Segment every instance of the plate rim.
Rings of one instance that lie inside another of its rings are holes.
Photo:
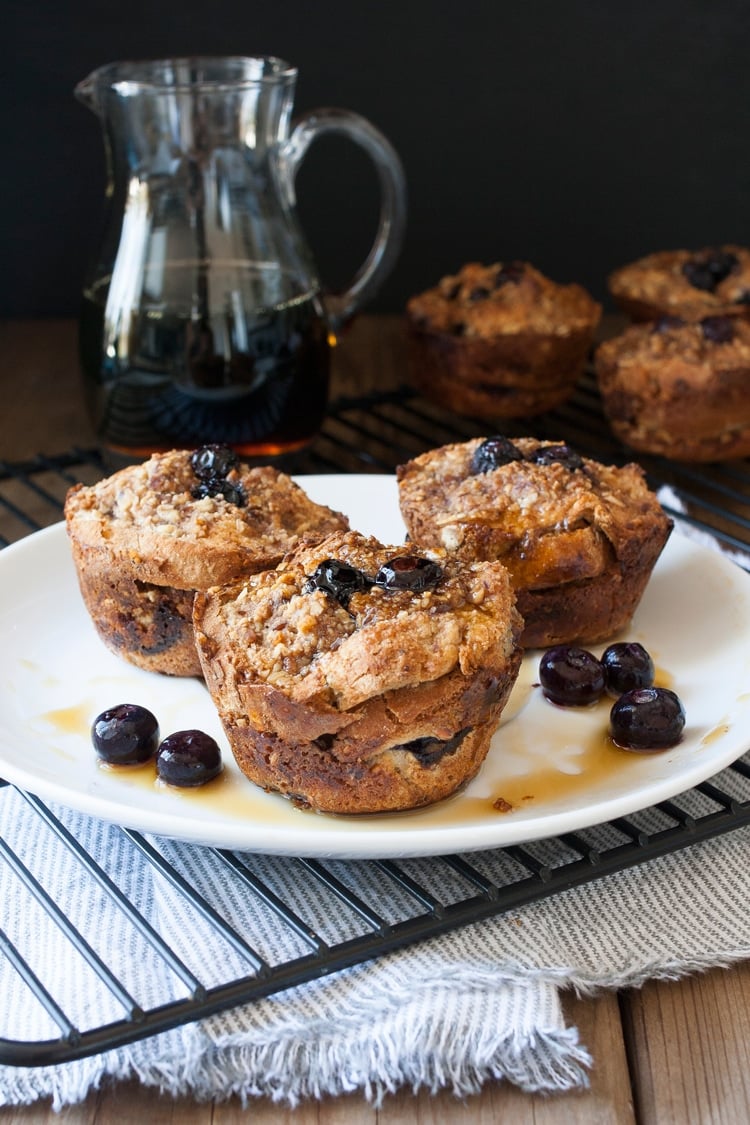
[[[708,769],[697,759],[690,768],[681,767],[678,785],[668,776],[647,786],[647,798],[641,801],[636,795],[643,787],[594,804],[598,815],[588,818],[578,802],[569,808],[526,820],[521,816],[478,823],[455,822],[418,827],[381,827],[386,819],[409,820],[409,812],[352,819],[315,814],[317,823],[334,822],[329,830],[319,828],[306,834],[303,820],[290,843],[288,826],[282,823],[276,832],[268,822],[259,822],[238,833],[237,820],[228,820],[224,825],[208,824],[211,833],[191,831],[177,823],[186,817],[169,817],[166,826],[162,810],[138,809],[123,802],[83,793],[29,772],[8,757],[5,730],[0,737],[0,775],[12,785],[58,805],[121,827],[195,844],[269,854],[345,859],[402,858],[489,850],[548,838],[608,822],[619,816],[630,815],[685,792],[720,772],[750,748],[750,736],[738,746],[739,730],[734,740],[728,737],[726,754],[711,756]],[[676,532],[671,538],[663,555],[675,550],[673,544],[733,577],[742,576],[748,580],[748,605],[750,601],[750,575],[721,553]],[[295,479],[307,489],[324,489],[333,480],[346,483],[348,491],[367,481],[366,488],[395,487],[394,474],[328,474],[295,475]],[[0,575],[8,559],[27,552],[46,551],[47,540],[67,536],[63,520],[25,536],[0,551]],[[374,820],[382,822],[378,832],[367,832]],[[0,615],[6,609],[5,599],[0,592]],[[309,846],[302,843],[303,836],[310,835]],[[81,601],[77,608],[85,614]]]

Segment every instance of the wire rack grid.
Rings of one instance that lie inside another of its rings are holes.
[[[334,861],[264,856],[206,848],[206,858],[246,906],[248,923],[241,932],[212,900],[187,878],[167,846],[134,831],[107,826],[138,863],[147,865],[156,887],[165,887],[185,905],[201,938],[201,959],[192,964],[108,869],[107,861],[67,822],[66,813],[1,781],[2,792],[30,822],[30,838],[45,837],[76,869],[75,894],[90,885],[129,930],[162,987],[144,1000],[133,994],[126,975],[109,962],[100,937],[79,923],[71,894],[60,894],[29,853],[21,855],[0,836],[0,860],[29,901],[23,916],[40,915],[72,949],[101,999],[98,1018],[83,1017],[62,1000],[45,965],[34,964],[27,928],[0,913],[0,949],[46,1017],[50,1033],[31,1042],[15,1033],[11,1012],[0,1026],[0,1063],[21,1067],[65,1062],[117,1047],[310,982],[416,942],[483,919],[499,915],[750,823],[750,764],[746,755],[706,783],[641,812],[553,839],[477,853],[404,860]],[[408,458],[437,445],[487,433],[486,422],[453,416],[405,388],[334,402],[317,441],[282,467],[293,473],[389,473]],[[750,469],[745,461],[696,467],[641,457],[652,487],[659,488],[667,510],[735,554],[742,566],[750,544]],[[75,482],[97,480],[108,471],[97,450],[77,449],[14,463],[0,462],[0,542],[3,546],[59,520],[66,490]],[[579,451],[614,464],[631,459],[612,437],[604,421],[593,377],[588,375],[566,406],[531,423],[519,420],[504,427],[510,437],[529,433],[573,444]],[[216,968],[223,960],[234,968],[222,976]]]

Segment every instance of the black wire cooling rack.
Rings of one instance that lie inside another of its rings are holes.
[[[105,865],[65,823],[65,815],[32,795],[7,787],[34,825],[32,835],[52,839],[77,873],[62,893],[0,836],[0,862],[8,866],[26,900],[21,916],[41,914],[71,948],[107,998],[105,1019],[82,1021],[54,992],[54,977],[32,959],[32,929],[0,914],[0,955],[8,959],[48,1021],[50,1033],[32,1042],[20,1037],[7,1011],[0,1026],[0,1063],[23,1067],[69,1061],[129,1043],[309,982],[412,943],[520,907],[750,823],[750,755],[746,755],[708,782],[641,812],[554,839],[478,853],[405,860],[330,861],[266,857],[217,849],[203,849],[255,922],[238,929],[186,876],[158,843],[134,831],[111,828],[136,859],[192,913],[202,937],[202,961],[213,966],[208,981],[169,942],[122,889]],[[388,473],[406,459],[437,445],[487,433],[487,423],[450,415],[404,388],[335,402],[315,443],[282,467],[291,473]],[[708,533],[743,565],[743,551],[750,551],[750,462],[697,466],[640,457],[653,488],[660,488],[665,509],[697,530]],[[65,492],[76,481],[94,482],[108,471],[96,450],[77,449],[14,463],[0,462],[0,543],[4,546],[60,519]],[[145,1003],[131,995],[127,983],[101,952],[101,941],[79,921],[71,895],[92,884],[143,944],[155,978],[179,982]],[[527,434],[569,442],[582,452],[614,464],[631,459],[605,426],[593,377],[583,379],[573,399],[553,414],[504,426],[509,437]],[[244,968],[221,979],[212,947],[232,950]],[[276,934],[289,939],[268,943],[268,918]]]

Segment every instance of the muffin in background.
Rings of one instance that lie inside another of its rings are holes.
[[[623,266],[611,273],[607,280],[608,288],[617,305],[635,321],[653,320],[663,315],[674,314],[693,318],[730,311],[741,314],[750,312],[750,250],[733,244],[692,250],[684,249],[655,252]]]
[[[521,665],[520,622],[507,570],[499,563],[473,562],[408,546],[391,546],[352,532],[332,534],[316,545],[300,544],[277,568],[195,596],[195,631],[206,682],[239,767],[254,784],[287,797],[297,806],[338,814],[372,813],[417,808],[449,796],[478,773]]]
[[[719,461],[750,456],[750,323],[734,315],[709,315],[695,321],[669,315],[650,323],[633,325],[600,345],[595,356],[595,368],[605,414],[616,437],[632,449],[681,461]]]
[[[556,284],[525,261],[488,264],[466,263],[457,274],[444,277],[436,286],[410,299],[407,304],[410,378],[417,389],[428,398],[457,413],[489,418],[505,418],[535,415],[553,409],[571,395],[588,356],[601,315],[601,307],[579,284]]]
[[[644,471],[637,465],[608,466],[581,455],[564,443],[498,436],[445,445],[415,458],[397,469],[400,509],[411,541],[423,548],[443,548],[466,559],[499,561],[508,569],[525,626],[520,640],[524,647],[544,647],[561,643],[593,643],[610,639],[627,626],[639,602],[673,525],[646,484]]]

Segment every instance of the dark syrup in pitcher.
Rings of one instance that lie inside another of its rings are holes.
[[[140,308],[112,323],[107,313],[108,278],[85,293],[80,322],[80,352],[87,402],[98,436],[107,451],[131,460],[173,448],[189,448],[214,441],[229,444],[247,458],[264,458],[290,452],[307,444],[320,428],[327,406],[331,342],[318,298],[310,293],[244,312],[242,294],[224,288],[220,308],[201,315],[192,310],[166,307],[156,300],[144,300]]]

